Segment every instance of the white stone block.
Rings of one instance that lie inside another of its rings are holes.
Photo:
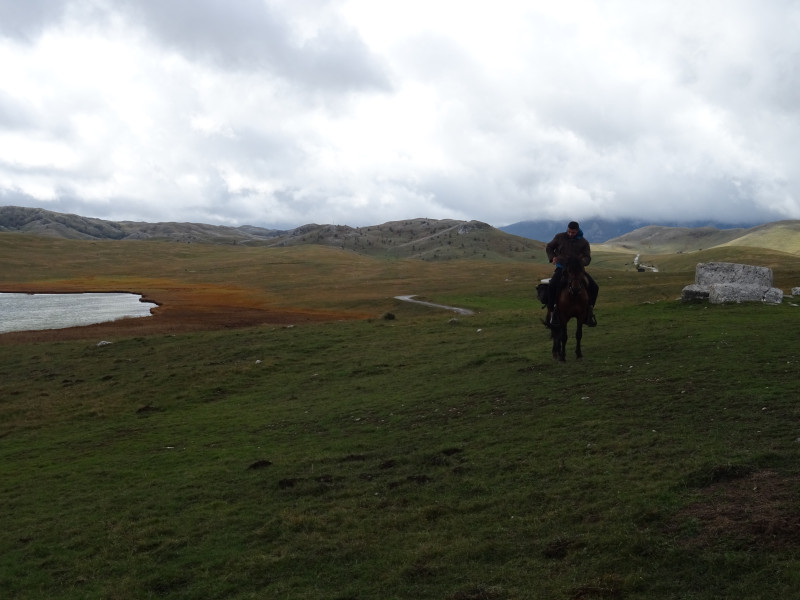
[[[709,296],[709,290],[708,286],[703,286],[695,284],[691,284],[683,288],[681,296],[682,300],[686,301],[707,300]]]
[[[708,263],[697,263],[696,270],[695,284],[708,286],[717,283],[733,283],[769,287],[773,287],[773,271],[767,267],[723,262],[712,262]]]
[[[781,289],[757,285],[746,285],[735,283],[716,283],[709,286],[709,303],[715,304],[719,304],[727,302],[763,302],[771,304],[778,304],[782,303],[783,293]]]

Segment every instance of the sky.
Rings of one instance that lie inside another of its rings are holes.
[[[169,221],[290,228],[309,223],[363,226],[413,218],[480,220],[498,227],[525,220],[602,218],[668,222],[762,223],[800,216],[800,0],[206,0],[0,0],[0,205],[28,206],[110,220]]]

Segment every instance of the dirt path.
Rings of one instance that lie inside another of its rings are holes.
[[[429,302],[415,299],[415,295],[405,295],[401,296],[395,296],[395,299],[418,304],[430,307],[450,310],[462,315],[473,315],[474,311],[468,309],[444,305]]]

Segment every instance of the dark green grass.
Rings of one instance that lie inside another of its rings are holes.
[[[584,361],[575,362],[570,338],[567,364],[554,363],[538,305],[516,292],[449,295],[436,301],[468,300],[480,312],[468,318],[397,303],[396,319],[130,339],[99,347],[92,342],[0,346],[0,500],[5,520],[0,536],[0,596],[12,598],[453,598],[790,598],[800,584],[799,536],[779,544],[742,544],[735,531],[706,542],[704,522],[684,512],[717,481],[767,469],[788,480],[800,468],[800,421],[796,306],[712,306],[663,300],[649,304],[631,303],[609,283],[599,328],[584,330]],[[791,502],[800,507],[796,482]]]

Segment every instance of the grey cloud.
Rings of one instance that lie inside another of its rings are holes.
[[[0,188],[0,205],[7,206],[37,207],[56,212],[112,220],[118,220],[119,206],[124,206],[132,200],[129,198],[113,198],[110,203],[99,204],[65,192],[58,197],[44,203],[40,199],[15,189]]]
[[[25,41],[30,41],[36,37],[51,24],[60,21],[66,8],[66,2],[59,0],[0,0],[0,33],[5,36]]]
[[[286,15],[272,8],[262,0],[237,0],[233,3],[213,0],[38,0],[0,0],[0,34],[29,43],[48,28],[64,22],[70,18],[89,29],[111,23],[119,16],[125,16],[131,26],[141,26],[161,45],[185,56],[192,61],[204,61],[217,68],[259,72],[310,88],[337,91],[366,90],[389,91],[392,85],[386,67],[367,47],[356,32],[340,21],[332,20],[319,30],[315,36],[305,40],[296,39]]]
[[[518,5],[514,23],[465,3],[457,20],[423,10],[397,26],[385,44],[369,29],[378,12],[357,16],[350,27],[338,0],[233,0],[36,0],[25,2],[0,1],[0,50],[15,61],[0,93],[0,131],[11,141],[0,161],[2,184],[42,198],[19,196],[19,202],[118,220],[126,215],[147,220],[204,220],[290,226],[312,221],[362,225],[413,216],[474,218],[497,224],[532,218],[606,218],[772,220],[799,216],[800,183],[793,160],[800,150],[800,44],[800,2],[783,0],[757,5],[751,0],[677,0],[673,3],[635,3],[625,0],[590,3],[585,14],[568,14],[554,3]],[[108,75],[128,68],[131,77],[109,80]],[[108,57],[92,54],[95,45],[111,49]],[[50,26],[59,28],[48,38],[36,38]],[[457,25],[478,19],[467,31]]]
[[[23,105],[7,93],[0,89],[0,128],[8,130],[12,130],[25,129],[34,125],[34,118],[28,107]]]
[[[453,41],[432,34],[428,32],[413,36],[399,44],[395,51],[398,63],[406,70],[420,80],[438,84],[445,81],[459,85],[475,77],[479,72],[477,65],[468,58],[466,50]]]
[[[389,80],[378,58],[372,55],[357,33],[341,24],[334,23],[319,31],[315,37],[302,42],[296,40],[286,17],[261,0],[240,0],[224,3],[217,0],[190,0],[165,2],[161,0],[128,0],[124,6],[128,15],[142,23],[160,43],[193,59],[207,61],[219,68],[263,71],[308,87],[345,91],[367,89],[386,90],[390,88]]]
[[[235,67],[252,67],[262,61],[271,62],[281,60],[288,44],[288,32],[284,23],[259,0],[237,0],[237,2],[225,3],[214,0],[202,0],[165,2],[161,0],[132,0],[122,4],[129,15],[143,24],[161,43],[194,57],[208,58]]]

